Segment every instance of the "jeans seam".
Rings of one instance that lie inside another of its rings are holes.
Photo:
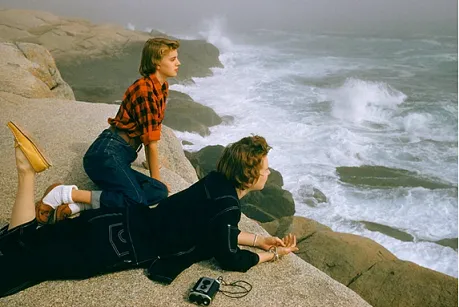
[[[110,151],[111,144],[113,140],[110,138],[111,139],[107,139],[106,142],[107,144],[104,146],[103,151],[104,154],[111,154],[111,149]]]
[[[107,154],[107,147],[112,147],[112,143],[116,143],[116,146],[120,146],[125,151],[125,147],[130,149],[133,150],[131,146],[124,141],[123,139],[118,136],[108,132],[104,131],[98,137],[90,147],[87,152],[86,154],[89,155],[97,155],[102,153]]]
[[[209,220],[209,223],[212,223],[216,218],[225,213],[233,210],[237,210],[240,208],[236,206],[232,206],[232,207],[225,208],[225,209],[219,212],[215,215]]]
[[[134,189],[139,203],[142,204],[143,198],[140,194],[138,190],[128,174],[123,168],[123,167],[118,168],[123,172],[125,176],[129,181],[131,185]],[[115,155],[113,158],[117,165],[117,166],[122,164],[117,158]],[[126,196],[125,193],[124,195]]]
[[[139,264],[138,257],[137,259],[137,254],[135,249],[133,240],[131,234],[130,230],[129,215],[129,210],[126,210],[126,223],[127,233],[129,237],[129,239],[133,254],[133,260],[135,260],[136,264]]]
[[[107,213],[109,214],[100,215],[92,218],[87,221],[87,222],[91,222],[97,219],[111,216],[119,216],[123,214],[121,213]]]
[[[26,281],[11,289],[9,289],[4,293],[0,293],[1,296],[5,296],[13,294],[17,292],[17,290],[22,289],[28,288],[26,286],[26,285],[35,283],[32,281]]]

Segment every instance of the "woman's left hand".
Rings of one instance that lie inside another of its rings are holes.
[[[255,246],[267,251],[268,250],[272,247],[275,246],[280,246],[284,247],[285,245],[285,243],[280,238],[276,237],[268,237],[258,236],[256,241]]]

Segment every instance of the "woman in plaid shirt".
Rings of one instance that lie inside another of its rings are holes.
[[[76,186],[54,185],[49,187],[42,202],[37,206],[37,220],[43,224],[51,223],[65,218],[82,210],[91,208],[108,207],[148,206],[157,203],[168,196],[168,187],[160,178],[157,144],[161,136],[161,127],[165,112],[168,89],[168,78],[177,76],[180,64],[177,51],[180,42],[164,38],[152,38],[147,41],[143,48],[139,71],[142,77],[135,81],[126,91],[119,109],[115,117],[108,119],[109,128],[104,130],[89,148],[83,159],[84,169],[92,181],[98,185],[101,191],[90,191],[78,190]],[[143,143],[150,172],[150,177],[132,169],[131,164],[136,158]]]

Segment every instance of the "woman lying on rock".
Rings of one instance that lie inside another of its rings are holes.
[[[96,139],[85,154],[83,161],[84,168],[90,179],[99,187],[101,191],[74,191],[71,198],[72,190],[77,190],[75,186],[62,186],[54,185],[49,188],[52,194],[37,206],[37,218],[40,224],[52,223],[56,220],[61,220],[82,210],[91,208],[108,207],[125,207],[133,205],[147,206],[166,198],[168,194],[168,188],[160,179],[157,143],[161,135],[161,125],[164,117],[168,92],[168,78],[176,76],[180,65],[177,51],[180,42],[164,38],[151,38],[144,44],[139,71],[142,77],[135,81],[126,91],[119,109],[115,117],[108,119],[109,128],[105,129]],[[150,176],[145,175],[131,168],[131,164],[137,157],[137,153],[144,144],[146,157],[150,168]],[[68,203],[72,202],[72,206],[65,206],[55,210],[62,201]],[[67,195],[67,199],[62,199],[62,194]]]
[[[0,230],[0,271],[4,277],[0,283],[0,296],[7,296],[45,280],[62,279],[81,279],[112,271],[135,268],[145,268],[147,276],[153,280],[170,284],[184,270],[194,263],[214,257],[223,269],[244,272],[256,264],[271,261],[297,250],[295,236],[290,234],[282,239],[251,234],[239,230],[238,225],[241,215],[239,199],[249,192],[263,188],[269,174],[267,154],[270,148],[263,137],[257,136],[246,137],[228,146],[224,151],[215,170],[188,188],[163,200],[156,206],[131,206],[124,208],[102,208],[80,212],[80,216],[70,219],[65,219],[57,223],[40,226],[35,217],[34,194],[35,174],[47,169],[50,165],[49,161],[25,133],[11,121],[9,125],[15,136],[15,151],[18,176],[18,188],[9,225]],[[238,248],[238,244],[257,247],[265,251],[256,253]]]

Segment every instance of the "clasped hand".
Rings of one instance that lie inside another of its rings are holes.
[[[257,239],[256,246],[267,251],[273,246],[277,246],[277,252],[279,256],[287,255],[288,254],[299,250],[296,244],[296,236],[290,233],[281,239],[277,237],[267,237],[259,236]]]

